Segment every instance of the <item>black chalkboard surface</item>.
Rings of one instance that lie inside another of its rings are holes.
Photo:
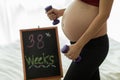
[[[27,29],[20,30],[20,34],[22,54],[23,63],[24,73],[24,80],[32,80],[42,78],[58,76],[62,77],[63,73],[62,75],[61,59],[59,45],[58,32],[57,27],[47,27],[43,28]]]

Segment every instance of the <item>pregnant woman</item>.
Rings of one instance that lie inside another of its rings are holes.
[[[54,8],[47,12],[47,16],[52,20],[56,20],[55,19],[60,17],[63,16],[62,21],[62,27],[63,31],[66,36],[70,41],[71,45],[69,47],[69,51],[64,55],[66,56],[70,59],[74,60],[79,56],[83,57],[81,58],[83,59],[79,62],[72,62],[64,78],[64,80],[100,80],[99,67],[102,63],[106,57],[109,49],[109,43],[107,33],[107,19],[109,18],[113,2],[113,0],[73,0],[73,2],[65,9],[61,9],[59,10]]]

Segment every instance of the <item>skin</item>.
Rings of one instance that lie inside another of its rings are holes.
[[[113,2],[113,0],[100,0],[99,7],[93,6],[85,3],[79,0],[75,0],[67,7],[69,8],[63,9],[59,9],[61,10],[55,9],[53,7],[53,9],[47,12],[48,17],[52,20],[53,20],[62,16],[63,16],[62,21],[62,27],[63,31],[68,39],[71,41],[76,42],[75,44],[69,46],[70,48],[67,54],[65,54],[68,58],[74,60],[79,56],[82,49],[86,43],[92,39],[105,35],[107,32],[107,19],[109,18]]]

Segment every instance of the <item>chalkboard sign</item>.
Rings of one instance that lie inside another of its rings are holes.
[[[61,59],[59,45],[58,32],[57,27],[49,27],[44,28],[26,29],[20,30],[21,45],[22,49],[23,69],[24,67],[24,80],[33,80],[38,79],[42,80],[42,78],[58,76],[58,77],[62,77],[63,73],[62,75]]]

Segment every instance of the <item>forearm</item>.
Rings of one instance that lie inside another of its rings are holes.
[[[65,9],[60,9],[59,12],[60,16],[63,16]]]
[[[103,26],[102,25],[107,21],[108,17],[106,16],[102,16],[102,17],[98,15],[93,21],[88,28],[79,39],[75,45],[76,45],[76,47],[80,48],[84,47],[85,44],[90,40],[94,38]]]
[[[84,47],[84,46],[89,40],[93,39],[93,38],[98,32],[102,27],[102,26],[107,20],[110,14],[113,2],[113,0],[100,0],[99,11],[99,13],[98,14],[89,26],[88,28],[79,39],[75,45],[76,45],[76,47],[80,48]]]

